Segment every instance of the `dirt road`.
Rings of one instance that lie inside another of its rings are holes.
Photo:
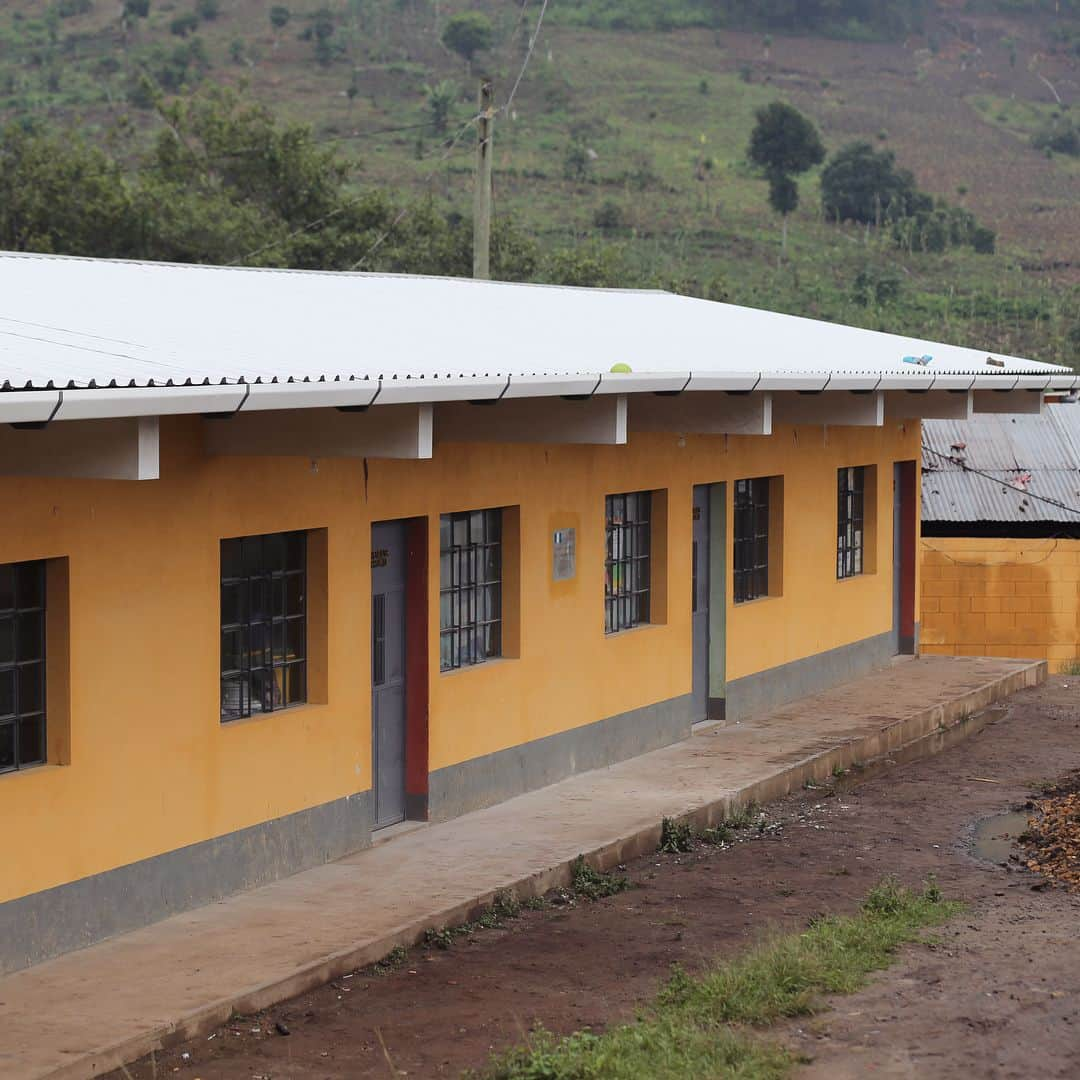
[[[739,949],[772,927],[799,928],[817,912],[853,910],[872,884],[888,873],[914,884],[934,873],[946,894],[968,900],[968,911],[938,934],[938,944],[919,944],[863,992],[836,1000],[830,1011],[777,1032],[810,1059],[807,1077],[1080,1077],[1080,899],[1053,888],[1032,890],[1036,879],[1023,870],[977,861],[969,854],[972,829],[978,821],[1027,800],[1035,787],[1080,766],[1080,680],[1053,678],[1047,686],[1022,693],[982,732],[934,759],[847,778],[768,807],[764,831],[740,830],[740,841],[722,850],[701,845],[689,854],[651,856],[626,868],[635,888],[607,900],[528,911],[499,929],[479,930],[445,950],[417,948],[390,973],[360,972],[255,1017],[237,1019],[209,1037],[170,1048],[127,1069],[132,1080],[173,1075],[202,1080],[455,1076],[521,1037],[537,1021],[560,1033],[624,1020],[650,998],[675,961],[692,969],[709,957]]]

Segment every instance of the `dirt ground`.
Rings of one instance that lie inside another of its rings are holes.
[[[928,943],[911,946],[896,965],[855,996],[837,998],[824,1013],[776,1031],[807,1058],[806,1077],[1080,1077],[1080,899],[1041,882],[1020,866],[977,861],[970,853],[974,824],[1025,802],[1038,787],[1080,766],[1080,680],[1056,678],[1042,688],[1023,692],[982,732],[935,758],[839,780],[829,788],[802,792],[768,808],[765,831],[722,850],[699,845],[691,854],[650,856],[626,867],[635,888],[607,900],[526,912],[500,929],[480,930],[446,950],[417,948],[390,974],[357,973],[254,1017],[238,1018],[212,1035],[168,1049],[127,1069],[130,1080],[173,1075],[201,1080],[456,1076],[464,1069],[483,1065],[492,1051],[517,1041],[538,1021],[558,1033],[630,1019],[678,962],[692,969],[709,958],[738,951],[773,927],[797,929],[816,913],[852,911],[875,881],[890,873],[913,885],[933,873],[947,895],[964,899],[970,907]]]

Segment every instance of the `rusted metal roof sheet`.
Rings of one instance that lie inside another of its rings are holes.
[[[925,522],[1065,522],[1080,523],[1080,405],[1061,404],[1046,408],[1042,416],[976,415],[969,421],[923,421],[923,462],[922,515]]]

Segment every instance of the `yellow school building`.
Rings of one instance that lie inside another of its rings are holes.
[[[357,850],[408,822],[439,821],[684,738],[696,723],[727,723],[867,672],[919,647],[920,420],[1042,410],[1045,395],[1072,390],[1074,374],[1041,364],[664,294],[366,275],[259,271],[0,254],[0,490],[6,510],[0,536],[0,808],[8,849],[0,875],[0,972],[17,968]],[[926,562],[926,599],[942,567]]]
[[[979,415],[964,421],[927,421],[924,426],[921,559],[922,648],[926,653],[1046,659],[1054,670],[1080,661],[1080,406],[1070,402],[1033,415]]]

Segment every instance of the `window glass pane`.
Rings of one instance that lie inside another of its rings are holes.
[[[284,670],[285,681],[284,686],[284,704],[293,705],[306,701],[306,663],[300,662],[286,666]]]
[[[221,669],[223,674],[240,670],[243,664],[243,631],[238,630],[223,630],[222,637]]]
[[[15,605],[15,564],[0,564],[0,611],[12,609]]]
[[[224,584],[221,591],[221,616],[223,625],[234,625],[246,621],[245,608],[244,603],[248,587],[246,583]]]
[[[305,658],[305,624],[303,619],[290,619],[287,624],[286,644],[287,648],[287,659],[291,661]]]
[[[42,763],[45,758],[44,733],[44,717],[39,714],[35,716],[21,718],[18,725],[18,750],[19,766]]]
[[[0,723],[0,771],[13,769],[16,763],[15,754],[15,722]]]
[[[243,571],[244,575],[252,575],[263,572],[262,551],[262,536],[257,536],[242,538],[241,543],[242,547]]]
[[[263,539],[263,552],[262,567],[264,571],[284,570],[286,563],[286,537],[284,533],[266,535]]]
[[[44,583],[43,566],[39,561],[17,564],[16,575],[16,595],[17,603],[20,608],[30,608],[43,606],[44,600]]]
[[[288,533],[286,539],[286,566],[287,570],[306,571],[306,534],[302,532]]]
[[[24,664],[18,668],[17,685],[17,706],[20,715],[40,712],[44,706],[44,664],[40,663]]]
[[[16,673],[14,668],[0,669],[0,719],[14,715],[15,709],[15,689]]]
[[[221,710],[223,719],[235,719],[249,714],[250,710],[248,705],[246,680],[239,676],[222,679],[222,697]]]
[[[17,620],[16,643],[18,660],[42,659],[44,648],[43,633],[44,627],[43,612],[39,610],[30,612],[20,611]]]
[[[292,573],[285,580],[286,604],[286,614],[290,616],[303,615],[305,611],[305,589],[306,579],[303,573]]]
[[[243,566],[242,543],[241,539],[230,539],[221,541],[222,578],[235,578],[243,575]]]
[[[15,657],[15,618],[13,614],[6,616],[0,616],[0,664],[13,662]]]

